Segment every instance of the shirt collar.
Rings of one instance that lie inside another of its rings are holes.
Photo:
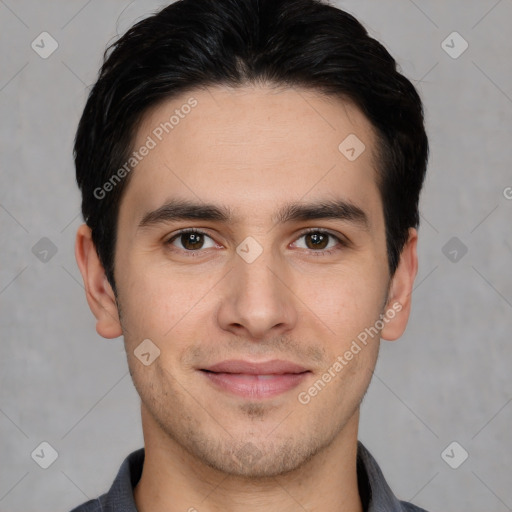
[[[362,443],[358,441],[357,462],[357,470],[359,491],[365,512],[426,512],[421,509],[397,499],[386,482],[381,470],[376,461]],[[85,512],[137,512],[133,491],[141,477],[145,453],[144,447],[131,453],[123,462],[109,492],[89,504],[93,507],[82,510]],[[79,507],[74,512],[82,512]]]

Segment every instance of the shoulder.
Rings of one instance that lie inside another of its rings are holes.
[[[137,512],[133,494],[133,490],[141,476],[145,454],[144,447],[133,452],[125,458],[109,491],[95,499],[89,500],[70,511],[72,512]]]
[[[428,512],[424,509],[407,502],[401,501],[400,503],[402,507],[403,512]]]
[[[82,504],[70,511],[71,512],[105,512],[108,510],[105,506],[104,500],[105,494],[95,499],[92,499]]]
[[[357,453],[358,465],[358,483],[360,495],[363,501],[363,505],[368,512],[392,511],[395,512],[427,512],[427,511],[411,503],[399,500],[394,494],[386,481],[382,472],[377,462],[363,444],[359,440]]]

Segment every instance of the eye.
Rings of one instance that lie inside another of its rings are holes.
[[[297,240],[304,239],[304,246],[298,248],[304,248],[320,255],[330,254],[346,246],[347,244],[344,240],[326,231],[313,228],[301,234]],[[293,245],[297,245],[296,241]]]
[[[175,242],[177,242],[182,246],[178,248],[188,252],[197,251],[201,249],[206,249],[215,247],[216,245],[212,238],[205,233],[201,231],[193,229],[186,229],[188,230],[183,230],[171,237],[166,243],[167,244],[176,247]],[[206,239],[210,240],[210,244],[205,246]]]
[[[299,248],[308,250],[316,256],[328,255],[337,251],[348,245],[345,240],[327,231],[315,228],[311,228],[300,235],[296,240],[293,245]],[[175,234],[168,240],[165,243],[178,249],[192,256],[196,253],[201,252],[201,249],[207,249],[219,247],[213,239],[206,233],[198,229],[191,228],[182,230]],[[302,246],[296,241],[304,239],[304,243]]]

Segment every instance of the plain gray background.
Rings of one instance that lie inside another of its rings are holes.
[[[416,84],[424,101],[431,146],[431,159],[422,200],[419,251],[420,266],[414,294],[412,317],[405,335],[397,343],[382,342],[381,356],[369,392],[363,404],[360,437],[375,456],[396,494],[432,511],[475,511],[497,512],[512,510],[511,364],[512,348],[512,174],[511,169],[512,87],[512,0],[356,0],[330,2],[355,14],[397,59],[404,73]],[[0,300],[1,304],[0,411],[0,510],[12,512],[63,512],[107,490],[126,454],[143,445],[138,398],[128,373],[122,338],[107,341],[96,334],[94,320],[87,305],[73,250],[75,232],[81,221],[72,157],[72,142],[89,86],[94,82],[105,46],[136,19],[166,2],[75,0],[0,0],[1,236]],[[44,440],[58,452],[58,459],[44,470],[30,456]],[[45,30],[59,43],[56,52],[44,59],[30,45]],[[449,467],[461,462],[465,450],[470,456],[456,469]],[[466,40],[469,48],[459,56]],[[454,440],[456,445],[440,456]]]

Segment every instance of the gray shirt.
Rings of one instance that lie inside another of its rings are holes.
[[[425,510],[403,501],[397,499],[386,482],[382,473],[376,461],[362,443],[358,441],[357,466],[358,484],[359,492],[365,512],[426,512]],[[141,477],[144,459],[144,447],[128,455],[124,461],[109,491],[98,498],[89,501],[75,508],[70,512],[137,512],[133,494],[133,490]]]

